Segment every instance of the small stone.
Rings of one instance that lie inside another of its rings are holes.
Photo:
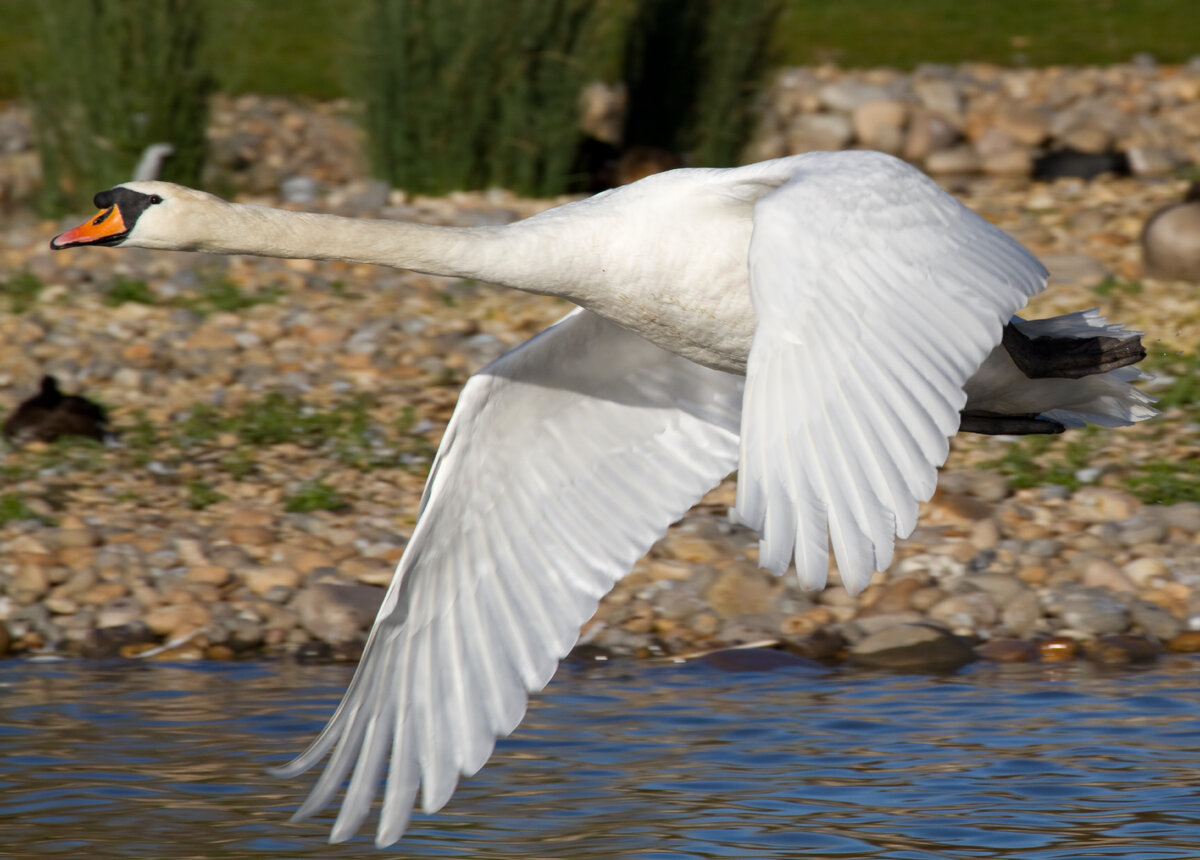
[[[730,568],[720,574],[704,595],[705,602],[721,617],[728,618],[751,614],[765,613],[771,608],[773,592],[770,582],[765,578],[770,575],[756,569]]]
[[[682,532],[674,531],[664,538],[663,546],[667,553],[680,561],[692,563],[710,564],[718,560],[720,554],[712,541]]]
[[[127,586],[120,582],[100,582],[88,588],[76,597],[78,602],[84,605],[99,606],[125,596],[128,592]]]
[[[1182,621],[1161,607],[1145,601],[1137,601],[1130,606],[1130,616],[1133,624],[1147,634],[1161,641],[1168,641],[1173,639],[1183,631],[1184,625]]]
[[[1033,160],[1033,154],[1030,150],[1020,147],[1016,147],[982,157],[981,168],[984,173],[995,176],[1027,176],[1032,172]]]
[[[1183,502],[1161,508],[1161,516],[1168,526],[1180,529],[1189,533],[1200,533],[1200,502]]]
[[[1042,662],[1052,663],[1059,662],[1070,662],[1078,657],[1080,650],[1079,642],[1071,638],[1062,636],[1055,636],[1036,642]]]
[[[914,593],[924,587],[923,581],[919,577],[908,576],[889,581],[883,585],[878,597],[864,610],[872,615],[898,612],[907,610],[911,608],[911,598]],[[864,604],[866,598],[875,586],[864,595]]]
[[[1152,557],[1135,559],[1122,567],[1121,571],[1126,578],[1134,583],[1138,588],[1145,588],[1151,585],[1156,580],[1168,577],[1170,573],[1168,566],[1162,559]]]
[[[1027,146],[1038,146],[1045,140],[1049,132],[1050,123],[1046,114],[1036,107],[1018,103],[1010,103],[998,110],[993,117],[993,127],[1003,131],[1014,140]]]
[[[213,565],[203,565],[189,568],[187,576],[190,581],[198,583],[221,587],[231,580],[231,573],[227,568]]]
[[[259,567],[246,569],[242,573],[242,577],[247,587],[254,594],[263,595],[271,589],[277,586],[283,586],[290,589],[294,589],[300,585],[301,579],[300,574],[291,568],[283,567]]]
[[[994,504],[998,503],[1007,498],[1011,491],[1009,480],[1006,476],[998,472],[988,471],[975,472],[971,477],[967,489],[969,493],[984,502]]]
[[[1148,518],[1143,511],[1121,524],[1120,540],[1123,545],[1132,547],[1143,544],[1156,544],[1161,542],[1166,538],[1167,525],[1156,518]]]
[[[861,83],[853,80],[841,79],[824,85],[819,89],[818,96],[822,104],[828,108],[839,113],[851,113],[860,106],[872,101],[887,100],[889,95],[885,88],[877,85]]]
[[[1093,559],[1085,565],[1082,575],[1082,584],[1091,587],[1104,588],[1118,592],[1132,592],[1136,590],[1134,585],[1121,569],[1111,562],[1105,559]]]
[[[953,147],[933,152],[925,159],[925,168],[931,175],[955,175],[976,173],[980,170],[981,164],[980,159],[973,146],[966,143]]]
[[[250,525],[235,525],[228,528],[227,533],[229,540],[236,545],[256,547],[267,546],[275,542],[276,538],[274,531],[264,526]]]
[[[1130,635],[1108,635],[1097,638],[1087,649],[1087,657],[1095,662],[1107,665],[1125,665],[1151,662],[1157,658],[1158,650],[1155,646],[1144,638]]]
[[[962,589],[967,588],[983,592],[989,595],[993,602],[998,606],[1006,604],[1027,590],[1022,582],[1009,575],[994,573],[980,573],[965,578],[962,582]]]
[[[155,633],[166,638],[172,638],[207,625],[211,619],[211,614],[208,608],[199,604],[191,603],[156,607],[148,611],[143,618],[144,623]]]
[[[58,549],[75,548],[89,548],[95,546],[98,541],[95,532],[85,526],[73,528],[60,528],[55,533],[54,543]]]
[[[1160,147],[1132,147],[1127,154],[1130,168],[1135,176],[1166,176],[1175,172],[1179,167],[1179,161],[1170,150]]]
[[[720,627],[720,621],[712,612],[702,612],[693,617],[690,622],[692,630],[699,636],[706,637],[710,637],[716,634]]]
[[[995,603],[989,595],[983,592],[975,592],[953,595],[931,607],[928,613],[930,619],[942,623],[959,633],[973,633],[990,627],[997,619],[998,611]]]
[[[96,617],[96,625],[98,629],[125,627],[133,624],[141,619],[143,612],[141,605],[134,598],[124,597],[117,597],[99,608]]]
[[[1096,125],[1085,125],[1070,129],[1058,136],[1058,142],[1063,149],[1092,154],[1102,154],[1108,151],[1112,143],[1112,136],[1108,131]]]
[[[51,584],[49,576],[45,567],[37,565],[23,564],[17,571],[9,587],[10,592],[15,595],[19,595],[24,603],[32,603],[43,598],[49,589]]]
[[[971,527],[968,538],[972,546],[978,550],[986,550],[994,548],[1001,541],[1001,535],[999,524],[993,519],[989,518],[977,521]]]
[[[1030,539],[1024,550],[1025,554],[1038,559],[1051,559],[1056,557],[1062,552],[1063,546],[1062,541],[1051,538],[1036,538]]]
[[[1175,636],[1166,643],[1166,650],[1177,653],[1200,653],[1200,630],[1188,630],[1180,633]]]
[[[1131,495],[1122,491],[1100,487],[1086,487],[1079,490],[1071,499],[1068,505],[1067,515],[1071,518],[1090,523],[1117,522],[1127,520],[1139,511],[1142,503]]]
[[[396,565],[383,559],[360,557],[353,557],[342,561],[338,568],[339,572],[344,576],[365,585],[385,587],[389,585],[394,575]]]
[[[1038,661],[1040,655],[1036,644],[1018,639],[1001,638],[991,640],[976,647],[976,652],[981,658],[995,662],[1012,663],[1025,663]]]
[[[1031,591],[1025,591],[1015,597],[1003,606],[1001,613],[1001,624],[1012,634],[1019,637],[1027,637],[1036,631],[1042,618],[1042,610],[1040,602],[1036,594]]]
[[[50,612],[59,615],[74,615],[79,609],[79,605],[69,598],[52,596],[45,599],[42,603]]]

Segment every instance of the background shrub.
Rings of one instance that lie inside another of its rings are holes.
[[[557,194],[569,185],[575,150],[580,138],[578,101],[583,85],[617,66],[631,0],[370,0],[365,26],[362,94],[370,157],[375,173],[395,186],[423,193],[498,186],[533,195]]]
[[[205,4],[186,0],[121,0],[115,3],[92,0],[56,0],[36,5],[42,49],[25,88],[33,109],[43,171],[44,207],[50,213],[86,208],[94,192],[129,179],[143,151],[150,144],[165,142],[174,146],[174,154],[167,159],[159,177],[187,184],[198,184],[204,155],[209,96],[213,83],[206,45],[208,33]]]
[[[784,6],[784,0],[641,0],[628,37],[623,74],[630,92],[625,147],[646,146],[681,154],[694,166],[728,166],[736,164],[753,128],[755,97],[767,68],[771,41]]]

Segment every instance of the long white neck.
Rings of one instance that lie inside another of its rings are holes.
[[[413,270],[429,274],[485,280],[531,292],[559,295],[579,301],[577,279],[566,278],[562,257],[563,231],[570,226],[561,218],[538,219],[542,229],[527,229],[524,222],[498,227],[450,227],[389,220],[373,220],[288,211],[247,204],[223,203],[189,225],[188,233],[196,237],[182,248],[213,253],[359,262]]]

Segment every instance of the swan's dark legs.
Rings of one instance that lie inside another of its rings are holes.
[[[1028,378],[1065,378],[1074,379],[1109,371],[1133,364],[1145,358],[1146,352],[1138,335],[1122,338],[1107,336],[1083,337],[1062,337],[1046,336],[1030,338],[1010,323],[1003,328],[1002,344],[1019,370]],[[1032,414],[1010,415],[968,410],[960,413],[960,431],[993,435],[1055,434],[1064,432],[1065,428],[1061,423]]]
[[[1064,432],[1065,426],[1058,422],[1031,414],[1019,415],[1006,415],[983,411],[964,410],[960,414],[960,432],[968,432],[989,435],[1009,435],[1056,434]]]
[[[1107,336],[1085,337],[1057,337],[1047,336],[1030,338],[1010,323],[1004,327],[1002,343],[1017,367],[1029,378],[1076,378],[1106,372],[1138,362],[1147,356],[1139,336],[1120,338]]]

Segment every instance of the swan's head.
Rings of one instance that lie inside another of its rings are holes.
[[[223,200],[207,193],[171,183],[159,181],[131,181],[94,195],[94,204],[101,210],[84,224],[55,237],[49,245],[55,250],[86,245],[121,246],[181,250],[196,249],[204,232],[206,222],[227,205]]]

